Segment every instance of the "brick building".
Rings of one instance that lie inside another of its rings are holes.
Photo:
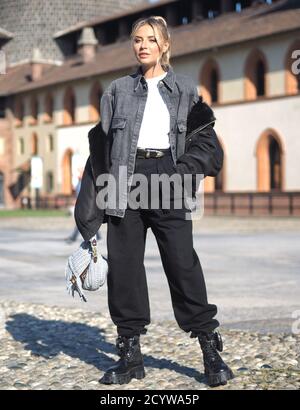
[[[32,46],[30,60],[8,67],[7,74],[0,79],[0,98],[6,98],[6,117],[11,125],[13,146],[13,166],[25,171],[31,155],[37,153],[44,159],[44,184],[41,195],[68,194],[72,192],[75,168],[86,161],[88,153],[87,133],[99,119],[99,102],[103,91],[112,80],[135,70],[137,63],[130,49],[129,33],[133,22],[142,15],[161,15],[166,18],[170,27],[172,43],[171,63],[175,71],[191,76],[205,100],[213,106],[217,119],[215,128],[224,149],[225,157],[223,171],[215,178],[205,177],[205,190],[213,199],[222,192],[225,203],[234,194],[256,194],[261,193],[282,194],[283,208],[288,209],[299,200],[300,184],[300,143],[298,125],[300,102],[300,75],[292,71],[293,51],[300,50],[300,2],[293,0],[264,1],[198,0],[163,0],[155,2],[141,2],[131,9],[111,13],[54,30],[51,34],[51,41],[58,46],[63,55],[63,60],[57,63],[58,55],[52,54],[37,43]],[[29,186],[25,186],[21,195],[32,195]]]

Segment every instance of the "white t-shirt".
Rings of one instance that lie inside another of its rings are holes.
[[[164,72],[162,75],[152,78],[146,79],[148,87],[148,94],[139,135],[138,144],[136,145],[140,148],[158,148],[165,149],[170,147],[169,141],[170,121],[170,116],[169,111],[159,92],[158,86],[158,82],[168,74]]]

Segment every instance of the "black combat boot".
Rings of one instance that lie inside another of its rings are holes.
[[[212,332],[210,333],[205,333],[198,335],[198,339],[203,353],[203,358],[205,373],[208,379],[208,383],[210,387],[215,387],[219,385],[226,385],[228,380],[233,379],[234,375],[232,371],[227,364],[224,363],[217,350],[221,352],[223,349],[223,344],[221,336],[218,332]]]
[[[117,352],[120,357],[117,363],[110,367],[99,381],[99,383],[106,384],[122,384],[129,383],[132,378],[141,379],[145,377],[145,373],[142,352],[141,354],[139,339],[139,335],[136,335],[132,337],[118,336],[116,340],[116,344]]]

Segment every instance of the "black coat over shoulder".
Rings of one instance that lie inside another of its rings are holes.
[[[101,121],[97,125],[90,130],[88,134],[90,155],[89,156],[86,163],[82,178],[80,191],[76,201],[74,213],[76,224],[81,234],[86,241],[96,234],[102,223],[107,223],[107,217],[105,214],[105,210],[100,209],[96,203],[96,197],[100,188],[96,185],[97,178],[98,176],[109,172],[110,161],[109,154],[110,150],[109,133],[108,135],[103,131]]]
[[[178,158],[176,167],[179,173],[183,175],[187,173],[196,174],[202,174],[205,176],[216,176],[222,168],[223,162],[223,151],[213,128],[216,119],[211,108],[199,97],[198,101],[193,107],[187,119],[187,123],[186,144],[185,153]],[[96,202],[96,197],[100,188],[95,184],[98,176],[109,172],[110,164],[110,134],[105,134],[100,121],[95,127],[90,130],[88,134],[90,154],[86,163],[82,178],[81,187],[75,206],[75,220],[78,228],[85,241],[95,235],[102,223],[106,223],[108,217],[103,210],[98,208]]]
[[[216,120],[212,109],[203,101],[201,95],[198,101],[192,108],[187,120],[187,129],[185,149],[185,153],[177,159],[177,169],[180,174],[203,174],[204,177],[209,176],[215,177],[220,171],[223,165],[223,151],[216,134],[213,128]]]

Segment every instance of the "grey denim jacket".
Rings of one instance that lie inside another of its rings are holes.
[[[147,83],[143,75],[141,65],[136,72],[113,80],[103,94],[100,103],[100,114],[103,131],[108,135],[111,141],[109,173],[116,179],[116,203],[107,206],[105,213],[109,215],[123,217],[127,206],[127,196],[129,192],[131,179],[135,166],[135,159],[139,134],[147,98]],[[185,146],[185,139],[187,128],[187,117],[192,107],[199,99],[198,92],[193,80],[187,75],[174,73],[173,68],[169,66],[167,74],[158,84],[159,91],[170,113],[170,124],[169,139],[172,156],[175,166],[177,158],[184,154]]]

